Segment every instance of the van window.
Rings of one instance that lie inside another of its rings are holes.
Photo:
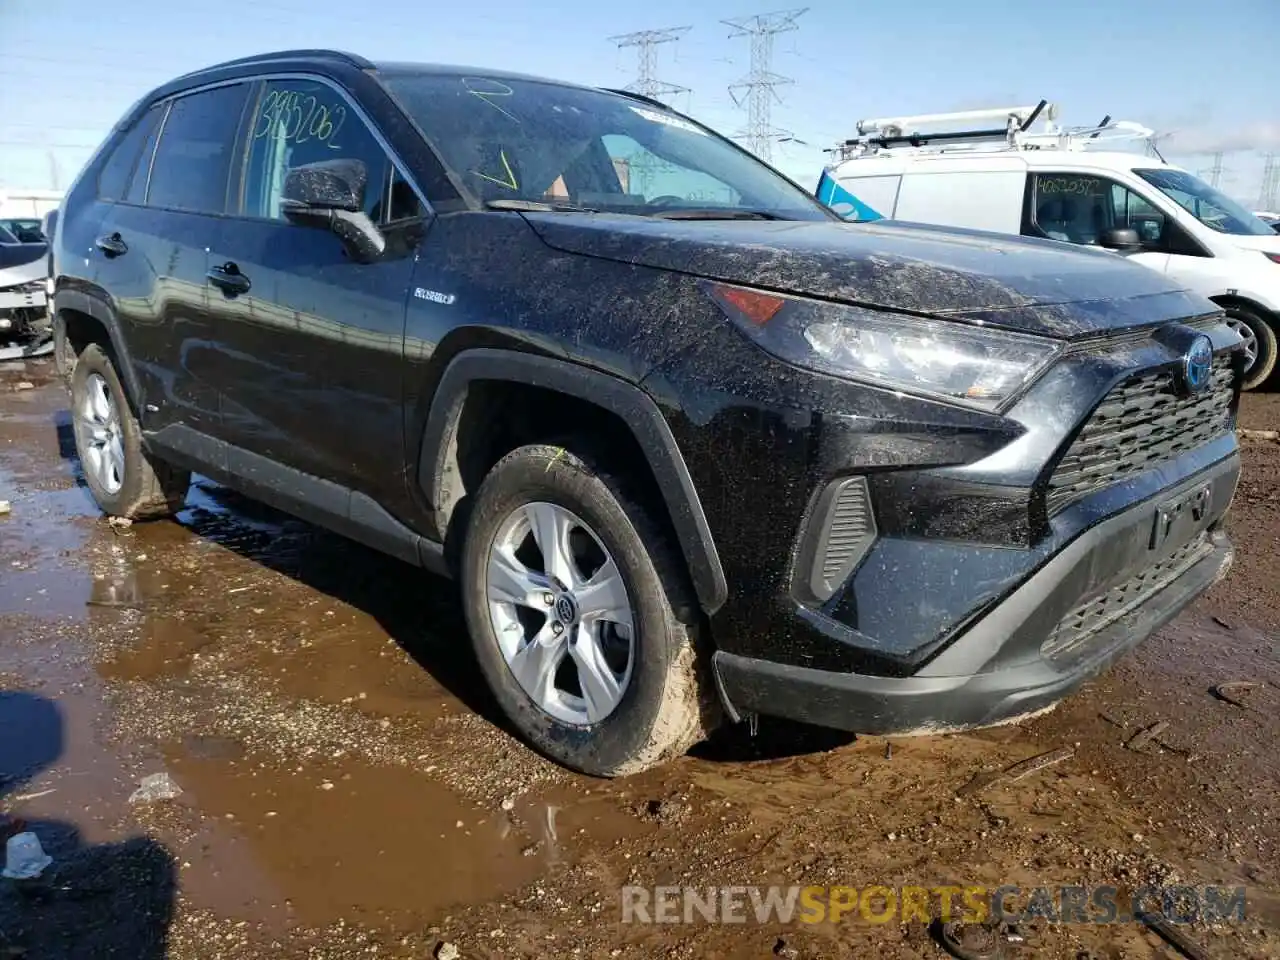
[[[1166,226],[1164,215],[1139,195],[1111,179],[1090,174],[1068,173],[1034,173],[1033,178],[1033,196],[1028,227],[1023,233],[1077,244],[1096,245],[1104,230],[1120,227],[1132,227],[1138,231],[1145,245],[1157,247],[1163,244]]]
[[[148,205],[206,213],[222,213],[225,209],[230,162],[247,93],[247,84],[237,84],[205,90],[174,100],[162,129],[153,162],[146,200]]]
[[[120,200],[124,198],[144,143],[153,132],[163,109],[158,107],[146,112],[125,134],[118,142],[99,173],[97,197],[106,200]]]
[[[370,130],[341,94],[327,85],[315,80],[292,79],[265,82],[248,125],[249,149],[240,211],[249,216],[283,220],[281,201],[285,178],[289,168],[328,160],[351,159],[362,161],[367,171],[363,210],[376,222],[386,222],[384,215],[391,168],[390,159]]]

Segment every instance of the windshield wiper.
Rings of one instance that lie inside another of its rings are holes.
[[[483,202],[486,209],[525,212],[573,212],[596,213],[595,209],[567,203],[555,203],[515,199],[498,199]]]
[[[792,218],[764,210],[737,208],[678,208],[654,212],[648,215],[656,218],[676,220],[788,220]]]

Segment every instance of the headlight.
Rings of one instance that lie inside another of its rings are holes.
[[[887,388],[953,399],[987,409],[996,409],[1042,372],[1062,349],[1062,344],[1045,339],[951,321],[940,321],[774,294],[709,282],[706,291],[736,325],[767,352],[798,366],[881,385]]]

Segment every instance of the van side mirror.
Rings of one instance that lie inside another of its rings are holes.
[[[1141,249],[1142,241],[1138,231],[1132,228],[1110,228],[1103,231],[1099,237],[1099,245],[1105,248],[1116,250],[1122,252],[1131,252]]]
[[[386,239],[363,209],[364,197],[368,176],[366,164],[356,159],[345,158],[299,165],[286,172],[280,208],[290,221],[303,225],[325,227],[340,237],[357,260],[367,262],[377,259],[386,249]]]

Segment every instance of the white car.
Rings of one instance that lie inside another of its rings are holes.
[[[819,198],[849,220],[892,219],[1016,234],[1114,249],[1218,303],[1246,342],[1245,389],[1257,388],[1272,374],[1277,362],[1277,332],[1280,328],[1280,235],[1267,223],[1191,173],[1150,155],[1106,149],[1119,139],[1150,139],[1152,132],[1133,123],[1104,121],[1096,127],[1068,130],[1049,124],[1045,131],[1031,132],[1031,125],[1049,106],[1044,100],[1037,106],[861,121],[858,136],[837,148],[842,158],[825,169],[817,191]],[[921,134],[921,126],[982,120],[1003,121],[1000,127]]]

